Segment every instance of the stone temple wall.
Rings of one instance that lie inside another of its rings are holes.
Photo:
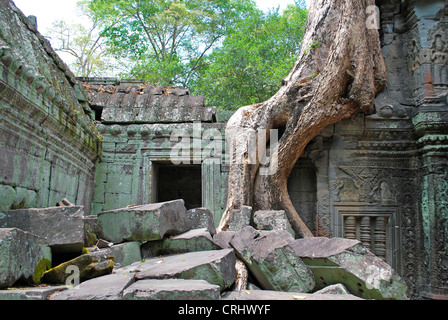
[[[290,179],[290,193],[298,211],[311,230],[317,235],[359,239],[377,255],[384,258],[406,279],[411,289],[410,295],[438,299],[448,297],[448,213],[447,208],[448,191],[448,1],[392,1],[379,1],[381,16],[381,36],[388,77],[387,87],[377,96],[375,115],[361,115],[326,128],[308,147],[306,158],[298,163]],[[309,192],[316,189],[315,199]],[[315,201],[315,211],[309,209]]]
[[[86,100],[86,93],[66,65],[62,62],[46,40],[37,31],[27,18],[10,1],[1,0],[0,5],[0,171],[0,209],[10,209],[53,206],[63,198],[67,198],[70,202],[85,206],[86,213],[90,213],[95,173],[95,164],[101,152],[101,144],[92,119],[93,114]]]

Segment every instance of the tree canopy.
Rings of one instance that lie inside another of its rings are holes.
[[[242,106],[266,100],[280,88],[282,80],[293,66],[300,52],[308,11],[303,0],[298,0],[281,13],[279,8],[264,12],[258,8],[253,0],[84,0],[77,2],[82,12],[92,20],[91,29],[80,25],[68,25],[60,20],[51,31],[52,41],[57,50],[67,52],[76,58],[72,68],[77,76],[109,76],[113,73],[122,78],[142,79],[147,83],[155,85],[188,87],[196,94],[206,95],[208,104],[222,109],[235,110]]]
[[[232,26],[251,14],[256,9],[252,0],[156,0],[149,1],[131,0],[89,0],[88,5],[90,10],[94,13],[94,17],[101,21],[102,35],[113,54],[117,57],[123,57],[130,58],[131,63],[129,75],[135,78],[141,78],[149,83],[168,86],[178,85],[189,86],[190,82],[204,65],[207,54],[221,43],[229,33]]]
[[[301,44],[307,19],[307,11],[304,6],[296,5],[291,5],[281,14],[277,8],[265,13],[259,10],[237,24],[233,32],[223,41],[223,45],[215,50],[208,58],[209,63],[198,78],[197,82],[192,86],[195,92],[208,96],[208,103],[224,109],[236,109],[242,106],[264,101],[276,93],[280,87],[282,79],[288,74],[296,61],[301,49]]]

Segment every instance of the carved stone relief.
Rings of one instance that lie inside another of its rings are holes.
[[[440,29],[436,29],[436,31],[430,33],[429,39],[431,46],[432,77],[432,81],[434,85],[440,85],[444,86],[448,85],[448,44],[445,32]]]

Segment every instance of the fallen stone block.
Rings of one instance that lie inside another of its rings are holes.
[[[2,211],[0,214],[0,228],[17,228],[29,232],[38,236],[42,239],[43,244],[50,246],[54,252],[81,252],[84,244],[84,224],[83,220],[84,214],[84,206],[72,206],[70,207],[57,207],[37,209],[25,209]]]
[[[238,256],[248,267],[263,289],[267,290],[299,292],[309,292],[313,290],[315,286],[314,276],[311,271],[294,251],[290,244],[294,242],[294,238],[287,232],[283,230],[265,231],[256,230],[249,226],[236,233],[230,242],[230,244],[235,250]]]
[[[142,257],[145,258],[155,257],[165,255],[169,255],[192,252],[202,251],[217,250],[222,249],[213,240],[207,229],[195,229],[182,234],[161,240],[147,242],[141,246]]]
[[[367,299],[406,299],[407,285],[389,265],[366,249],[359,241],[340,238],[307,238],[295,240],[292,246],[296,253],[312,271],[316,280],[316,289],[321,289],[329,285],[341,283],[354,295]]]
[[[127,241],[136,241],[143,242],[163,239],[164,235],[174,235],[183,233],[191,229],[186,218],[186,210],[183,199],[166,202],[125,208],[99,213],[96,228],[96,233],[99,238],[116,243],[121,243]]]
[[[244,290],[240,292],[234,291],[225,294],[221,299],[227,301],[231,300],[244,301],[248,301],[252,300],[259,301],[267,301],[280,300],[284,301],[289,300],[303,301],[322,300],[364,300],[356,296],[349,294],[345,295],[337,294],[315,294],[296,292],[286,292],[263,290]]]
[[[120,268],[142,260],[140,245],[140,242],[128,242],[116,245],[112,245],[105,247],[101,248],[97,247],[91,247],[87,248],[90,253],[102,254],[107,257],[113,257],[113,260],[115,268]]]
[[[50,269],[44,273],[42,281],[46,283],[59,284],[66,284],[67,280],[74,281],[77,279],[81,282],[111,273],[114,267],[114,257],[107,252],[100,251],[87,254],[84,254]]]
[[[194,280],[174,279],[158,280],[150,279],[137,281],[126,289],[123,294],[123,300],[220,300],[220,287],[217,285],[213,285],[204,280]]]
[[[5,288],[10,287],[19,280],[26,283],[35,284],[39,283],[42,274],[51,263],[51,256],[48,256],[48,248],[43,245],[39,237],[31,233],[15,228],[4,228],[0,230],[0,288]]]
[[[118,274],[134,272],[136,280],[151,279],[167,279],[171,278],[204,280],[211,284],[220,285],[221,291],[232,286],[236,279],[235,263],[236,261],[233,249],[194,252],[188,253],[149,259],[143,262],[135,263],[126,267],[113,271]]]
[[[216,230],[214,222],[213,214],[209,209],[205,208],[194,208],[196,209],[191,209],[187,211],[187,219],[190,220],[189,223],[191,229],[199,229],[206,228],[211,235],[213,236],[216,234]]]
[[[0,300],[4,301],[13,300],[46,300],[52,295],[56,293],[61,292],[69,288],[62,286],[53,286],[51,287],[42,287],[22,288],[18,289],[11,288],[7,290],[0,290]]]
[[[230,221],[228,229],[228,231],[238,231],[244,228],[245,227],[250,226],[252,215],[252,207],[248,206],[242,206],[241,209],[235,209],[230,211]]]
[[[140,247],[141,243],[139,242],[129,242],[125,243],[111,246],[110,249],[114,258],[114,263],[118,263],[122,266],[126,266],[131,264],[142,260],[141,249]]]
[[[324,288],[313,293],[314,294],[342,294],[346,295],[351,293],[345,288],[346,287],[342,284],[338,283],[338,284],[331,285]]]
[[[260,230],[264,230],[268,231],[275,230],[283,230],[288,231],[295,238],[295,234],[290,224],[286,214],[284,210],[277,210],[279,211],[271,210],[263,210],[259,211],[255,211],[253,219],[255,229]]]
[[[122,300],[124,290],[131,285],[135,281],[132,274],[111,274],[86,281],[71,289],[55,294],[50,297],[50,300]]]
[[[213,237],[213,241],[222,248],[224,249],[228,248],[232,248],[230,244],[230,242],[233,238],[237,231],[222,231],[218,233]]]

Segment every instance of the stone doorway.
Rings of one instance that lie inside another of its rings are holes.
[[[155,186],[155,193],[153,196],[152,202],[162,202],[180,199],[184,199],[187,210],[202,207],[202,174],[201,165],[174,165],[171,163],[155,163],[153,167],[153,186]]]
[[[288,189],[291,200],[296,210],[304,222],[314,235],[316,231],[316,215],[317,193],[317,185],[316,168],[311,159],[305,157],[300,159],[299,159],[290,176],[288,182]]]

